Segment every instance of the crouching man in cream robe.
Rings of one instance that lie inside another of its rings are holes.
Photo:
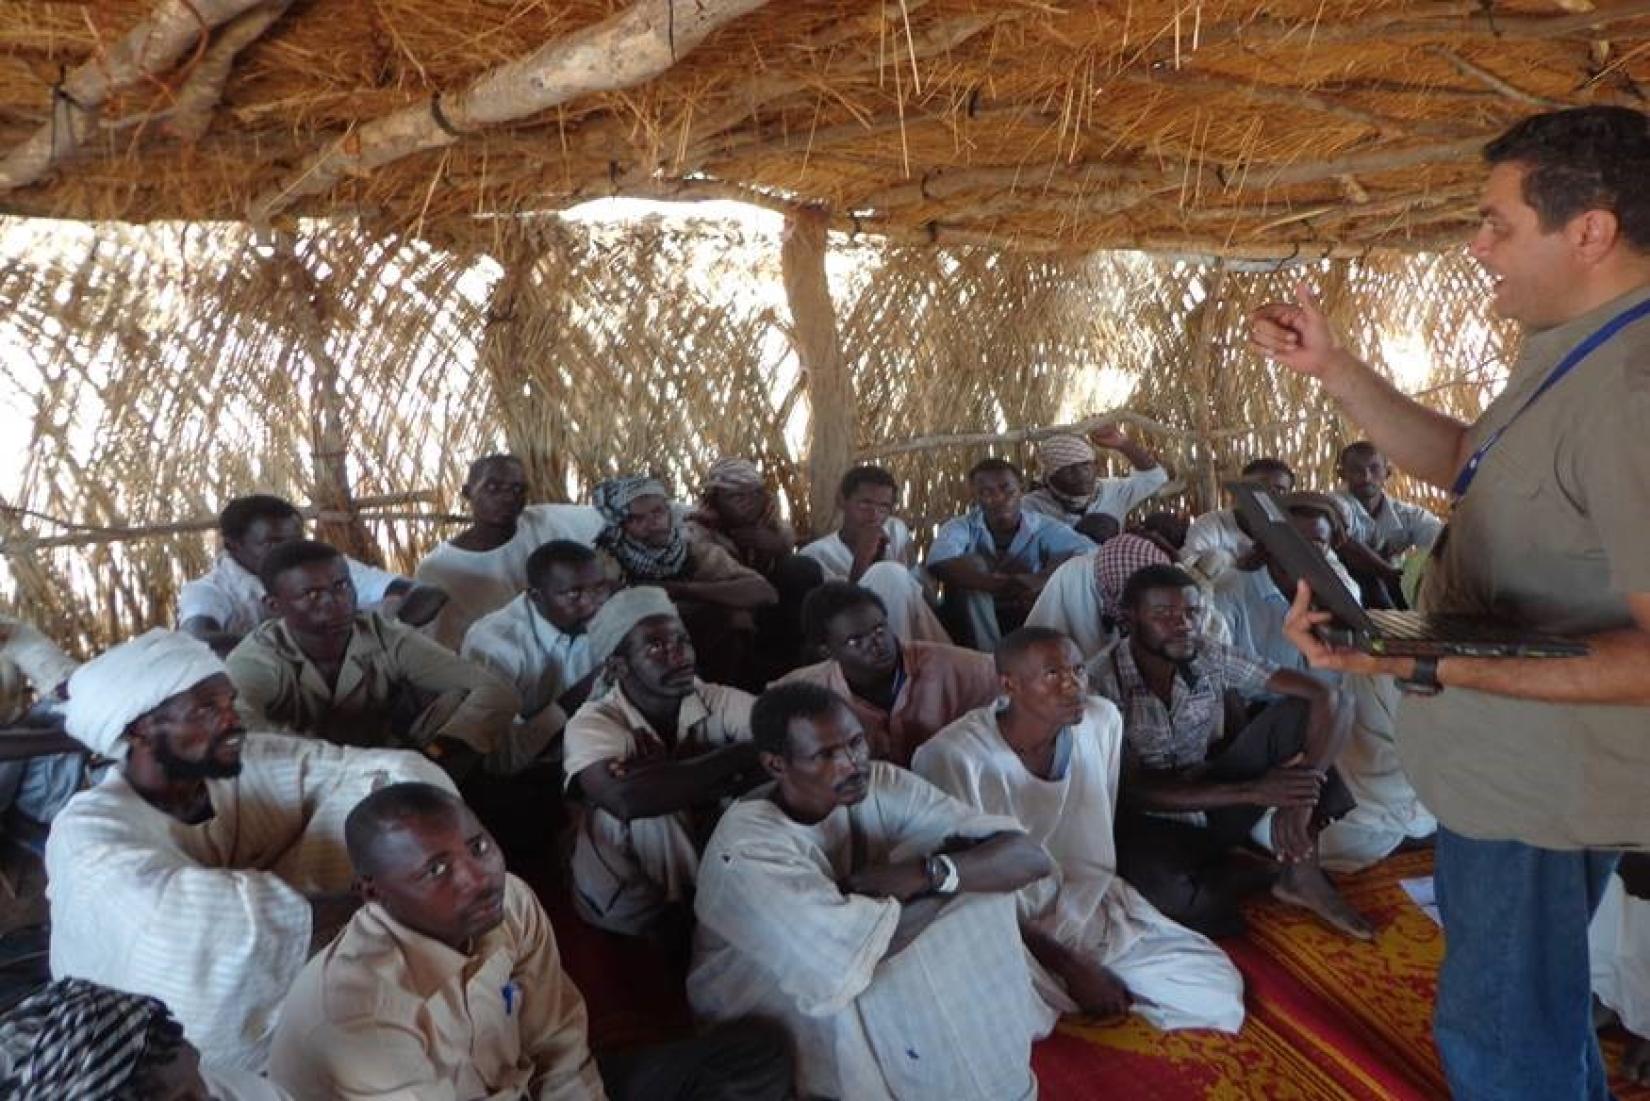
[[[938,787],[980,811],[1015,818],[1055,861],[1055,874],[1022,888],[1017,897],[1035,988],[1054,1011],[1107,1017],[1133,1011],[1158,1028],[1209,1028],[1236,1033],[1244,1020],[1242,977],[1224,953],[1207,938],[1168,919],[1117,875],[1113,824],[1124,735],[1120,713],[1110,701],[1087,695],[1082,655],[1071,641],[1052,629],[1031,627],[1012,632],[998,647],[996,659],[1006,706],[977,708],[943,730],[916,752],[914,769]]]
[[[702,860],[695,908],[699,924],[687,994],[697,1015],[718,1021],[748,1015],[779,1021],[796,1044],[798,1094],[811,1098],[1011,1101],[1036,1095],[1029,1062],[1030,1042],[1052,1027],[1053,1017],[1034,995],[1017,931],[1013,893],[1052,871],[1047,854],[1009,819],[980,815],[892,764],[870,761],[863,729],[845,702],[822,686],[797,681],[768,689],[752,710],[752,731],[762,764],[775,781],[727,810]]]
[[[256,1071],[265,1064],[277,1008],[315,945],[325,942],[354,908],[342,823],[353,805],[381,783],[412,778],[447,785],[445,774],[413,753],[349,750],[313,740],[245,732],[236,714],[234,688],[209,646],[182,633],[153,630],[81,667],[69,680],[67,731],[93,751],[120,762],[97,786],[74,797],[56,818],[45,850],[52,926],[51,967],[54,977],[76,977],[163,1000],[208,1065]]]

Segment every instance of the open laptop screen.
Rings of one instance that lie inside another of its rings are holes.
[[[1266,489],[1250,482],[1231,482],[1226,487],[1232,493],[1239,513],[1256,539],[1292,584],[1305,579],[1313,592],[1315,606],[1331,613],[1341,626],[1363,631],[1369,629],[1370,622],[1356,595],[1352,593],[1318,548],[1298,531],[1290,521],[1286,508]]]

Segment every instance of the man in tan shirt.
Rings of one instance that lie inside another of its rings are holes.
[[[333,547],[310,541],[293,541],[271,550],[262,567],[268,602],[276,617],[255,628],[231,653],[225,664],[238,692],[237,706],[248,729],[306,734],[344,745],[417,749],[457,771],[481,754],[490,771],[508,773],[526,765],[510,735],[519,703],[513,689],[489,671],[464,660],[410,628],[373,613],[358,613],[346,562]]]
[[[914,751],[933,734],[970,711],[995,701],[999,687],[991,657],[980,652],[939,643],[901,642],[890,627],[884,605],[875,593],[847,582],[832,581],[811,592],[803,606],[804,633],[809,642],[827,656],[827,660],[795,670],[777,682],[808,681],[830,689],[843,698],[863,726],[873,757],[909,768]]]
[[[1650,435],[1650,159],[1650,116],[1623,107],[1591,107],[1529,117],[1485,148],[1490,169],[1471,251],[1492,277],[1494,312],[1522,324],[1526,337],[1505,389],[1475,424],[1463,424],[1407,398],[1343,346],[1310,292],[1299,287],[1296,304],[1265,306],[1252,327],[1255,347],[1299,373],[1314,377],[1395,464],[1457,496],[1450,526],[1436,545],[1419,600],[1423,611],[1492,615],[1515,627],[1576,637],[1590,646],[1586,656],[1565,659],[1380,657],[1328,649],[1310,629],[1322,620],[1299,592],[1287,629],[1314,667],[1396,677],[1412,690],[1398,710],[1398,747],[1418,794],[1440,821],[1436,879],[1446,941],[1434,1030],[1451,1088],[1461,1098],[1603,1098],[1609,1095],[1590,1016],[1586,930],[1620,848],[1650,848],[1650,804],[1643,795],[1650,762]]]
[[[694,646],[664,591],[646,586],[620,591],[592,619],[588,632],[592,659],[605,667],[612,691],[580,707],[564,733],[564,768],[568,791],[582,802],[572,863],[575,905],[586,920],[609,931],[637,935],[686,916],[701,852],[726,798],[741,793],[762,778],[748,727],[753,698],[744,691],[699,680]]]
[[[744,1020],[699,1038],[595,1061],[588,1046],[586,1012],[580,993],[561,968],[553,929],[541,905],[522,881],[507,873],[499,848],[468,807],[451,794],[430,785],[406,782],[381,789],[356,806],[345,823],[348,848],[365,904],[335,940],[307,963],[282,1008],[271,1060],[270,1077],[305,1101],[480,1101],[599,1101],[613,1099],[780,1098],[790,1083],[790,1060],[776,1033]]]

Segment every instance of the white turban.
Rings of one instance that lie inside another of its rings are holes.
[[[608,599],[597,612],[587,627],[591,659],[599,665],[617,649],[631,630],[643,620],[658,616],[666,616],[680,620],[679,612],[663,589],[655,586],[638,586],[621,590]]]
[[[122,735],[131,723],[179,693],[185,692],[206,679],[226,672],[224,664],[206,644],[183,632],[157,628],[113,648],[79,668],[68,681],[69,696],[64,712],[66,731],[98,755],[123,760],[127,749]]]
[[[1070,434],[1058,434],[1045,438],[1038,446],[1039,467],[1046,473],[1051,473],[1069,466],[1094,461],[1096,457],[1093,448],[1081,438]]]

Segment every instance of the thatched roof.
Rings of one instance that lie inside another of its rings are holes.
[[[296,213],[357,214],[402,226],[450,216],[550,210],[608,193],[747,197],[766,204],[826,203],[837,227],[926,243],[1009,242],[1026,249],[1119,246],[1277,256],[1333,248],[1437,248],[1473,221],[1476,149],[1513,118],[1550,105],[1614,102],[1642,107],[1650,74],[1650,2],[1640,0],[1392,3],[1348,0],[687,0],[0,0],[0,212],[133,220],[277,218]]]

